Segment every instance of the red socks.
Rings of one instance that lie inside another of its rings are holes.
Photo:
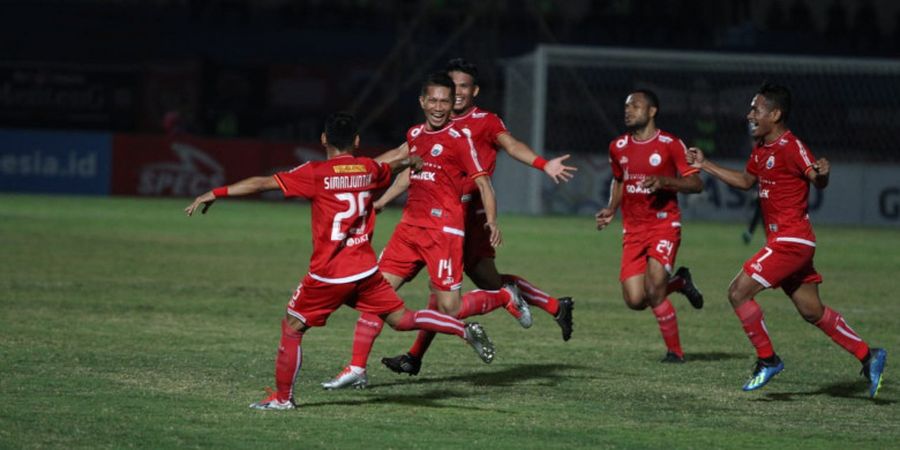
[[[505,274],[501,275],[502,284],[515,284],[526,301],[530,305],[536,306],[544,310],[554,317],[558,312],[559,308],[558,300],[547,293],[539,289],[531,284],[526,280],[518,276],[510,274]]]
[[[368,313],[361,313],[356,324],[353,341],[352,354],[350,365],[366,368],[368,358],[372,349],[375,340],[383,328],[384,323],[378,316]]]
[[[680,357],[683,357],[683,351],[680,344],[676,313],[674,308],[667,297],[661,304],[651,309],[656,317],[664,341],[668,351],[674,353]]]
[[[740,320],[744,330],[753,345],[756,349],[757,355],[759,359],[765,359],[774,355],[774,350],[765,325],[763,312],[753,298],[734,310]]]
[[[475,315],[482,315],[504,306],[508,304],[511,299],[508,291],[504,290],[491,291],[485,290],[474,290],[463,294],[460,310],[456,317],[462,319]]]
[[[464,322],[437,311],[429,310],[425,310],[411,311],[407,310],[404,314],[399,323],[394,328],[399,331],[407,331],[416,329],[445,334],[452,334],[462,338],[465,336],[465,326]]]
[[[303,333],[297,331],[288,326],[286,319],[282,319],[282,333],[275,366],[275,376],[278,401],[287,401],[293,397],[293,385],[302,364],[302,349],[301,344]]]
[[[844,319],[841,314],[825,306],[825,311],[822,317],[815,325],[831,338],[836,343],[852,354],[862,362],[869,352],[869,347],[849,326]]]

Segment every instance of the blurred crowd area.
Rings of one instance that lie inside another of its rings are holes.
[[[363,122],[363,138],[371,145],[396,145],[409,126],[421,120],[416,98],[420,78],[452,57],[464,56],[478,64],[482,71],[480,104],[500,112],[504,95],[503,66],[505,59],[530,52],[540,43],[690,50],[890,58],[900,56],[900,2],[869,0],[732,0],[598,0],[427,0],[12,0],[4,2],[0,26],[3,59],[0,63],[0,127],[106,130],[124,132],[315,141],[325,114],[340,109],[356,112]],[[622,99],[618,96],[606,99],[615,111]]]

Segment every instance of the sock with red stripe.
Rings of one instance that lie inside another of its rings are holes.
[[[461,306],[456,318],[463,319],[475,315],[482,315],[509,304],[511,299],[508,290],[501,290],[496,291],[482,290],[475,290],[465,293],[462,297]]]
[[[840,313],[835,311],[828,307],[825,307],[825,311],[822,317],[815,325],[831,338],[836,343],[855,356],[859,361],[863,362],[869,352],[869,348],[866,342],[862,340],[846,322]]]
[[[384,322],[376,315],[368,313],[362,313],[358,319],[355,327],[352,350],[352,356],[350,365],[365,369],[366,367],[368,358],[373,347],[375,339],[378,337],[384,326]]]
[[[651,309],[657,320],[659,328],[668,351],[674,353],[680,357],[683,357],[683,351],[681,347],[678,329],[676,311],[667,297],[661,304]]]
[[[524,279],[516,275],[508,274],[502,274],[501,277],[503,284],[515,284],[526,301],[530,305],[536,306],[541,309],[554,316],[559,312],[559,306],[558,299],[539,289]]]
[[[285,318],[282,322],[282,333],[275,366],[275,376],[278,401],[287,401],[293,397],[293,386],[302,364],[302,349],[301,344],[303,333],[296,331],[287,324],[287,320]]]
[[[740,320],[744,330],[752,344],[756,349],[757,355],[759,359],[766,359],[774,356],[774,350],[764,322],[764,315],[761,309],[754,299],[751,299],[734,310]]]

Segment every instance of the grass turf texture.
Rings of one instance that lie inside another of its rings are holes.
[[[745,393],[739,389],[751,370],[754,352],[725,298],[726,286],[741,264],[763,241],[758,235],[750,247],[740,243],[742,225],[687,222],[678,262],[690,267],[707,300],[703,311],[692,310],[684,298],[673,294],[688,364],[660,365],[664,348],[652,313],[629,311],[622,302],[619,285],[620,226],[596,233],[592,217],[502,217],[505,242],[498,259],[500,270],[521,275],[553,294],[576,298],[574,337],[564,344],[552,318],[535,308],[535,327],[525,331],[503,310],[479,318],[496,344],[498,357],[486,366],[457,338],[438,336],[418,377],[397,376],[380,365],[379,358],[405,352],[415,335],[385,329],[375,347],[369,370],[371,386],[368,390],[327,392],[318,387],[348,362],[356,311],[342,307],[325,327],[309,331],[304,340],[305,363],[297,384],[299,409],[282,413],[253,411],[246,405],[264,397],[263,386],[273,386],[273,363],[284,306],[307,267],[310,245],[308,206],[294,202],[219,201],[206,216],[186,218],[181,211],[187,200],[0,195],[0,308],[0,448],[67,447],[396,447],[722,447],[883,448],[895,446],[900,436],[897,376],[900,347],[898,332],[897,270],[900,266],[900,233],[895,229],[817,227],[820,245],[815,262],[826,279],[821,295],[867,340],[890,351],[886,380],[877,400],[870,400],[857,362],[816,328],[804,322],[779,290],[759,296],[776,349],[787,369],[759,392]],[[425,306],[425,272],[399,292],[411,307]],[[379,216],[375,247],[383,247],[400,213],[394,209]]]

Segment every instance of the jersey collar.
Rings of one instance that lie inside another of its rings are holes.
[[[657,129],[653,136],[645,140],[639,140],[634,137],[634,135],[630,136],[633,143],[640,144],[645,144],[650,142],[658,138],[659,135],[661,130]]]
[[[769,143],[763,143],[763,145],[761,146],[768,148],[772,146],[776,143],[780,141],[787,135],[790,133],[790,130],[786,130],[784,133],[771,142]]]

